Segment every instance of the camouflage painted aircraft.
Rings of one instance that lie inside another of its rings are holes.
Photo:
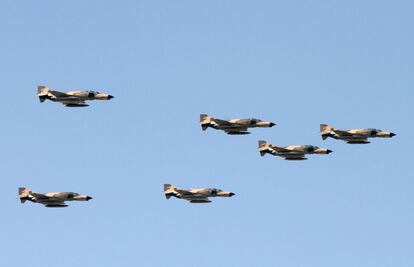
[[[242,135],[249,134],[248,128],[252,128],[259,127],[266,128],[275,126],[275,123],[271,122],[268,122],[257,119],[252,118],[248,119],[237,119],[225,120],[217,119],[211,116],[204,114],[200,114],[200,123],[203,131],[210,127],[216,129],[225,131],[228,135]]]
[[[231,197],[235,195],[234,193],[230,192],[224,192],[223,190],[214,188],[200,189],[179,189],[173,185],[169,184],[164,184],[164,194],[167,199],[174,197],[181,199],[185,199],[191,203],[210,203],[209,197]]]
[[[325,140],[329,137],[336,139],[345,141],[350,144],[365,144],[369,143],[368,138],[380,137],[385,138],[390,138],[396,135],[395,133],[379,130],[381,129],[375,129],[371,128],[365,129],[338,130],[326,124],[320,124],[320,133],[323,140]]]
[[[28,200],[35,203],[39,203],[45,205],[45,207],[67,207],[64,201],[89,201],[92,197],[85,195],[81,195],[77,193],[69,192],[58,192],[44,193],[42,194],[33,192],[29,189],[22,187],[19,190],[19,196],[21,203],[23,203]]]
[[[59,102],[68,107],[83,107],[90,106],[84,101],[91,100],[109,100],[114,98],[112,95],[101,93],[94,91],[74,91],[62,92],[56,91],[44,86],[38,86],[38,91],[37,95],[41,103],[47,99],[55,102]]]
[[[262,140],[258,142],[260,155],[263,156],[267,153],[275,156],[279,156],[285,158],[285,160],[308,160],[304,155],[311,154],[328,154],[332,152],[331,150],[324,148],[320,148],[316,146],[309,145],[297,146],[292,146],[278,147],[271,144]]]

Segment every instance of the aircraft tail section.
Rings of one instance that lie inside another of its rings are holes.
[[[168,199],[172,196],[175,196],[176,194],[175,189],[177,188],[173,185],[169,184],[164,184],[164,193],[166,198]]]
[[[44,86],[38,86],[37,89],[38,89],[37,94],[39,98],[40,102],[44,102],[48,97],[48,96],[50,89],[48,87]]]
[[[21,203],[23,203],[27,200],[30,200],[30,194],[31,190],[23,187],[20,187],[18,191],[19,192],[19,196]]]
[[[323,140],[327,139],[330,135],[334,129],[333,127],[327,124],[320,124],[320,133]]]
[[[210,125],[210,124],[214,119],[213,117],[206,114],[200,114],[200,123],[202,127],[202,130],[205,131]]]
[[[260,155],[263,156],[267,153],[268,153],[268,152],[270,145],[267,141],[261,140],[259,141],[258,142],[258,147]]]

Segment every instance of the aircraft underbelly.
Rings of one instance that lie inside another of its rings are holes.
[[[45,204],[49,203],[53,203],[65,201],[60,199],[59,200],[55,199],[38,199],[37,202],[40,203],[45,203]]]
[[[360,136],[340,136],[337,138],[345,141],[355,141],[362,140],[360,141],[366,140],[366,137]]]
[[[75,96],[71,96],[59,97],[55,98],[56,101],[63,102],[76,102],[88,100],[87,98],[79,96],[77,96],[73,95]]]

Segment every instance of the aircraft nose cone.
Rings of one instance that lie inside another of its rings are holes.
[[[92,197],[88,196],[87,196],[86,200],[88,201],[92,199]]]
[[[276,124],[272,122],[268,125],[271,127],[275,126]]]
[[[231,192],[229,195],[231,197],[235,195],[236,194]]]
[[[390,133],[390,137],[392,137],[396,135],[395,133]]]
[[[329,154],[333,152],[333,151],[328,149],[327,152],[327,154]]]
[[[115,97],[111,95],[110,95],[108,95],[108,100],[109,100],[113,98]]]

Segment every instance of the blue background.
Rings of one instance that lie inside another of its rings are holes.
[[[0,194],[1,227],[0,236],[0,266],[203,266],[414,267],[413,160],[413,32],[413,1],[269,1],[211,0],[149,1],[27,1],[1,0],[0,5],[1,103]],[[36,96],[36,85],[46,85],[59,90],[91,89],[113,94],[116,98],[107,102],[91,102],[88,108],[70,109],[50,101],[40,104]],[[200,112],[222,118],[255,117],[276,122],[277,126],[270,129],[253,129],[250,136],[228,136],[212,129],[202,133],[198,122]],[[351,145],[331,139],[323,142],[319,135],[319,123],[329,123],[340,129],[374,127],[398,133],[393,139],[374,139],[370,145]],[[32,203],[20,204],[17,194],[18,186],[26,186],[37,192],[68,191],[90,194],[94,199],[86,203],[71,202],[67,209],[48,209]],[[164,200],[162,184],[167,182],[182,187],[216,187],[235,192],[236,196],[229,199],[214,199],[209,205],[192,205],[176,199]],[[280,146],[310,144],[331,148],[334,154],[309,157],[308,161],[288,162],[272,156],[260,157],[256,148],[259,138]]]

